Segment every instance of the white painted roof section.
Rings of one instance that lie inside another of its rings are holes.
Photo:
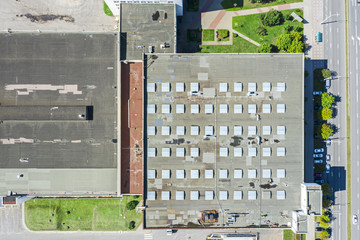
[[[234,92],[242,92],[243,91],[243,87],[242,83],[238,82],[235,82],[234,85]]]
[[[286,131],[286,127],[284,126],[277,126],[277,135],[285,135]]]
[[[170,191],[162,191],[161,196],[161,200],[170,200]]]
[[[285,113],[286,109],[286,105],[284,104],[277,104],[277,113]]]
[[[200,153],[200,149],[198,148],[192,148],[191,147],[190,152],[191,157],[199,157]]]
[[[171,108],[170,104],[162,104],[162,112],[163,114],[167,114],[171,112],[170,108],[171,110]]]
[[[155,179],[156,177],[156,170],[154,169],[149,169],[147,173],[148,173],[148,179]]]
[[[164,83],[161,84],[162,88],[162,92],[170,92],[170,83],[168,82]]]
[[[241,169],[234,169],[234,177],[235,179],[239,179],[243,178],[243,170]]]
[[[269,82],[263,82],[263,92],[270,92],[271,90],[271,83]]]
[[[282,92],[284,92],[286,89],[286,84],[283,82],[278,82],[277,85],[277,91]]]
[[[178,170],[180,169],[176,170],[176,179],[184,179],[185,177],[185,170],[182,169]]]
[[[242,135],[243,133],[242,128],[243,130],[242,126],[234,126],[234,135]]]
[[[271,127],[272,126],[263,126],[263,135],[271,135],[271,129],[272,131]]]
[[[171,173],[171,171],[167,169],[163,169],[165,170],[162,170],[162,179],[170,179]]]
[[[185,198],[185,192],[183,191],[176,191],[176,200],[184,200]]]
[[[185,90],[185,83],[181,82],[177,82],[179,83],[176,83],[176,92],[184,92]]]
[[[156,105],[154,104],[148,104],[147,107],[147,112],[150,114],[152,114],[156,113]]]
[[[228,191],[219,191],[219,200],[228,200]]]
[[[176,148],[176,157],[184,157],[185,155],[185,148]]]
[[[193,170],[195,169],[191,170],[191,179],[198,179],[200,176],[200,171],[197,169]]]
[[[156,157],[156,148],[148,148],[148,157]]]
[[[198,114],[200,111],[200,105],[198,104],[191,104],[191,113],[194,114]]]
[[[190,191],[190,200],[199,200],[199,194],[200,196],[199,192],[200,191]]]
[[[263,110],[263,113],[271,113],[271,104],[263,104],[263,108],[262,106]]]
[[[271,178],[271,169],[263,169],[262,172],[262,177],[265,178]]]
[[[253,179],[257,177],[257,170],[255,169],[248,169],[248,177],[249,179]]]
[[[219,131],[219,135],[228,135],[229,130],[228,126],[220,126]]]
[[[240,147],[235,147],[234,150],[234,157],[242,157],[243,153],[242,148]]]
[[[170,126],[162,126],[162,134],[163,136],[168,135],[170,135],[170,130],[171,132]]]
[[[214,170],[210,169],[206,169],[205,172],[205,179],[213,179],[214,177]]]
[[[263,156],[266,157],[270,157],[272,152],[271,149],[271,147],[265,147],[261,150],[263,151]]]
[[[253,157],[257,156],[257,148],[248,148],[248,155],[249,157]]]
[[[222,179],[227,179],[228,177],[228,170],[226,169],[220,169],[219,172],[219,178]]]
[[[147,83],[147,92],[156,92],[156,84],[154,83]]]
[[[190,91],[193,92],[198,92],[199,90],[199,83],[195,83],[194,82],[190,83]]]
[[[220,149],[219,153],[220,157],[227,157],[229,154],[229,149],[227,148],[220,148]]]
[[[147,135],[151,136],[156,135],[156,127],[154,126],[148,126],[147,129]]]
[[[219,83],[219,92],[227,92],[228,90],[228,83]]]
[[[256,92],[257,90],[257,84],[255,83],[248,83],[248,92]]]
[[[207,114],[211,114],[215,111],[214,110],[213,104],[205,104],[205,113]]]
[[[148,191],[147,194],[147,200],[156,200],[156,192],[154,191]]]
[[[198,126],[191,126],[191,135],[196,136],[194,135],[199,135],[200,129],[200,127]]]
[[[222,113],[228,113],[228,104],[220,104],[219,107],[219,112]]]
[[[176,104],[176,113],[181,114],[185,113],[185,104]]]
[[[243,113],[243,108],[242,104],[234,104],[234,113],[237,114]]]
[[[257,127],[255,126],[248,126],[248,136],[253,136],[257,134]]]
[[[258,112],[257,111],[257,105],[255,104],[248,104],[248,112],[249,114],[254,113]]]
[[[176,126],[176,134],[179,135],[185,135],[185,126]]]
[[[234,191],[233,199],[236,200],[242,200],[243,196],[242,191]]]
[[[170,157],[171,153],[171,149],[169,148],[162,148],[162,157]]]
[[[284,169],[277,169],[277,178],[285,178],[286,176],[286,170]]]
[[[212,126],[205,126],[205,135],[210,136],[214,135],[214,127]]]
[[[205,191],[205,200],[213,200],[214,198],[214,192],[212,191]]]
[[[248,200],[256,200],[257,198],[257,191],[248,191]]]
[[[277,147],[277,156],[285,156],[286,154],[286,148],[284,147]]]
[[[286,198],[286,192],[283,190],[279,190],[281,191],[277,191],[277,199],[280,200],[285,200]]]

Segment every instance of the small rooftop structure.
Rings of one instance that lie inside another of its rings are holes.
[[[205,200],[213,200],[214,198],[214,192],[212,191],[205,191]]]
[[[176,179],[184,179],[185,177],[185,170],[183,169],[177,169],[176,172]]]
[[[205,104],[205,113],[208,114],[212,114],[214,110],[213,104]]]
[[[162,179],[170,179],[171,175],[171,170],[165,169],[163,169],[162,172]]]
[[[243,196],[242,191],[234,191],[233,199],[236,200],[242,200]]]
[[[234,126],[234,135],[242,135],[243,130],[242,132],[242,126]]]
[[[185,126],[176,126],[176,134],[182,136],[180,135],[185,135]]]
[[[284,169],[277,169],[277,178],[285,178],[286,174],[286,170]]]
[[[286,88],[286,84],[283,82],[278,82],[277,85],[277,91],[280,92],[285,92]]]
[[[210,169],[205,169],[205,179],[213,179],[214,177],[214,170]]]
[[[154,191],[148,191],[147,194],[147,200],[156,200],[156,192]]]
[[[148,126],[147,129],[147,135],[152,136],[156,135],[156,127],[154,126]]]
[[[234,177],[235,179],[239,179],[243,178],[243,170],[241,169],[234,169]]]
[[[176,113],[181,114],[185,113],[185,105],[183,104],[176,104]]]
[[[271,83],[269,82],[263,82],[263,92],[270,92],[271,90]]]
[[[205,126],[205,135],[210,136],[214,135],[214,127],[212,126]]]
[[[192,170],[191,171],[191,179],[196,179],[200,178],[200,171],[198,169],[194,169]]]
[[[281,191],[277,191],[277,199],[280,200],[285,200],[286,196],[286,194],[284,190],[279,190]]]
[[[285,104],[277,104],[277,113],[285,113],[286,109]]]
[[[185,198],[185,192],[183,191],[176,191],[176,200],[184,200]]]
[[[242,104],[234,104],[234,112],[235,114],[239,114],[243,113],[243,108]]]
[[[170,135],[170,130],[171,132],[170,126],[162,126],[162,134],[163,136],[168,135]]]
[[[271,113],[271,104],[263,104],[263,113]]]
[[[262,169],[262,177],[265,178],[271,178],[271,169]]]
[[[248,156],[251,157],[256,157],[257,155],[257,148],[253,147],[249,147],[251,148],[248,148]]]
[[[156,177],[156,170],[154,169],[149,169],[148,172],[148,177],[147,175],[148,179],[155,179]]]
[[[226,169],[220,169],[219,172],[219,179],[227,179],[228,177],[228,170]]]
[[[255,169],[248,169],[248,178],[252,179],[257,178],[257,170]]]
[[[199,90],[199,83],[194,83],[193,81],[190,85],[190,90],[192,93],[200,91]]]
[[[234,150],[234,157],[242,157],[243,156],[243,152],[241,147],[235,147]]]
[[[255,104],[248,104],[248,113],[251,114],[255,114],[257,111],[257,105]]]
[[[228,200],[228,191],[219,191],[219,200]]]
[[[286,155],[286,148],[284,147],[277,147],[277,156],[281,156],[282,157]]]
[[[234,85],[234,92],[242,92],[243,90],[243,86],[241,82],[235,82]]]
[[[271,135],[271,126],[263,126],[263,135]]]
[[[162,157],[170,157],[171,153],[171,148],[162,148]]]
[[[191,104],[191,112],[192,114],[196,114],[200,113],[200,105],[198,104]]]
[[[185,155],[185,148],[176,148],[176,157],[184,157]]]
[[[256,92],[257,90],[257,84],[255,82],[251,82],[249,83],[248,84],[248,92]]]
[[[219,107],[219,113],[225,114],[223,113],[228,113],[228,104],[220,104]]]
[[[171,86],[170,88],[170,83],[168,82],[163,82],[165,83],[161,83],[161,88],[162,92],[170,92]]]
[[[176,92],[184,92],[185,90],[185,83],[183,82],[177,82],[176,85]]]
[[[199,157],[200,153],[200,149],[198,148],[192,148],[191,147],[190,152],[191,157]]]
[[[154,83],[147,83],[147,92],[156,92],[156,84]]]
[[[228,126],[220,126],[219,129],[219,135],[224,135],[222,136],[228,135],[229,130]]]
[[[191,129],[190,133],[192,133],[190,134],[194,136],[195,135],[199,135],[200,131],[200,127],[198,126],[191,126],[190,131]]]
[[[228,90],[228,83],[219,83],[219,92],[227,92]]]
[[[285,135],[286,131],[286,127],[284,126],[277,126],[277,135]]]
[[[156,152],[157,154],[156,148],[148,148],[148,157],[156,157]]]
[[[220,157],[227,157],[229,154],[229,149],[227,148],[220,148],[220,149],[219,153]]]
[[[248,200],[256,200],[257,198],[257,191],[248,191]]]
[[[248,135],[251,136],[258,134],[257,133],[257,127],[255,126],[248,126]]]
[[[151,114],[155,114],[156,112],[156,105],[154,104],[148,104],[147,109],[147,113]]]
[[[270,157],[272,152],[271,151],[271,147],[264,147],[263,150],[263,154],[261,154],[265,157]]]
[[[199,200],[199,194],[200,196],[199,192],[200,191],[190,191],[190,200]]]
[[[170,191],[162,191],[161,194],[161,200],[170,200]]]

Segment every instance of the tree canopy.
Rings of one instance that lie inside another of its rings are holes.
[[[321,112],[322,118],[323,120],[327,120],[331,119],[333,114],[333,110],[327,107],[324,107]]]
[[[325,108],[328,108],[332,106],[332,105],[335,101],[335,97],[331,94],[326,93],[322,93],[321,98],[321,106]]]
[[[322,124],[321,130],[321,134],[323,139],[326,139],[333,135],[333,131],[332,127],[328,124]]]
[[[323,194],[327,196],[331,196],[333,192],[332,189],[331,185],[327,183],[323,183],[322,185],[321,183],[321,187]],[[322,215],[325,216],[327,215]]]
[[[327,69],[322,69],[322,71],[321,71],[324,78],[324,79],[327,78],[331,77],[331,71]]]
[[[265,26],[271,26],[280,25],[284,20],[282,13],[279,11],[273,9],[265,13],[260,15],[260,19],[262,24]]]
[[[258,52],[261,53],[271,53],[273,48],[273,45],[269,43],[264,43],[258,48]]]
[[[283,50],[287,52],[294,53],[302,53],[305,47],[305,43],[303,41],[302,36],[300,33],[296,32],[292,32],[291,34],[282,34],[277,38],[276,47],[277,45],[278,49]]]

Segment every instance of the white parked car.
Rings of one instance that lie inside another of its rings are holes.
[[[324,148],[316,148],[318,149],[314,149],[314,153],[323,153],[325,151]]]
[[[352,220],[353,220],[353,224],[357,224],[358,223],[358,219],[357,215],[353,215]]]
[[[313,157],[316,158],[323,158],[323,154],[319,153],[320,154],[313,154]]]

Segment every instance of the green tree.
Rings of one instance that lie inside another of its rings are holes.
[[[297,40],[293,40],[291,43],[290,47],[288,48],[288,52],[291,53],[302,53],[305,47],[305,43],[301,41]]]
[[[128,226],[129,230],[133,230],[135,227],[135,221],[131,221],[129,224],[129,228]]]
[[[135,200],[134,200],[132,201],[131,201],[126,204],[126,208],[127,210],[131,210],[135,209],[139,202]]]
[[[322,69],[322,71],[321,71],[324,78],[324,79],[327,78],[331,77],[331,71],[327,69]]]
[[[287,24],[287,25],[284,26],[284,30],[288,33],[290,33],[293,28],[292,26]]]
[[[327,229],[332,225],[330,223],[326,222],[320,220],[320,227],[325,228],[323,229]]]
[[[256,29],[256,33],[261,36],[266,36],[267,34],[267,29],[262,26],[260,26]]]
[[[333,135],[333,130],[330,125],[326,124],[322,124],[321,130],[321,134],[323,139],[326,139]]]
[[[320,221],[326,222],[326,223],[330,222],[330,218],[329,215],[323,214],[320,219]]]
[[[331,119],[333,114],[333,110],[329,108],[325,107],[324,107],[321,112],[322,118],[323,120],[327,120]]]
[[[329,208],[331,206],[332,202],[332,200],[330,200],[326,197],[324,197],[323,196],[322,201],[323,208]]]
[[[329,233],[325,230],[321,232],[321,238],[323,239],[324,238],[328,238],[329,237]]]
[[[269,43],[264,43],[258,48],[258,52],[261,53],[271,53],[273,48],[273,45]]]
[[[265,26],[272,26],[279,25],[284,21],[282,13],[279,11],[273,9],[265,13],[260,15],[260,19],[262,24]]]
[[[286,51],[289,49],[292,43],[293,38],[291,34],[282,34],[277,38],[276,45],[278,48],[278,49]]]
[[[321,106],[325,108],[328,108],[332,106],[332,105],[335,101],[335,97],[331,94],[326,93],[322,93],[321,98]]]
[[[327,183],[323,183],[322,185],[321,183],[321,187],[322,191],[325,196],[331,196],[333,193],[331,185]]]
[[[296,26],[296,28],[295,26],[293,30],[296,32],[300,32],[304,29],[298,26]]]

